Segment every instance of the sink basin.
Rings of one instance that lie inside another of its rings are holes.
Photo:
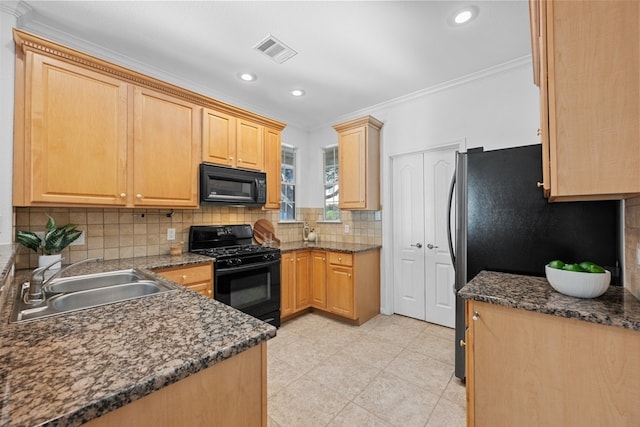
[[[135,282],[143,278],[141,275],[132,269],[117,271],[70,277],[56,279],[42,288],[45,293],[64,293],[81,291],[105,287],[109,286]]]
[[[134,270],[121,270],[112,272],[70,277],[55,280],[43,287],[46,298],[44,302],[36,306],[26,303],[24,297],[28,290],[28,283],[23,284],[17,293],[10,322],[22,322],[59,315],[79,310],[86,309],[177,290],[171,286],[164,283],[146,278]]]

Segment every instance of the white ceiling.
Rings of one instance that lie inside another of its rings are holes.
[[[310,129],[330,123],[341,116],[420,91],[505,62],[530,55],[530,46],[527,1],[274,1],[37,1],[27,0],[21,4],[29,11],[18,20],[21,28],[185,87],[304,129]],[[270,33],[299,53],[284,64],[278,64],[252,48]],[[475,5],[479,11],[478,17],[466,26],[456,27],[448,23],[453,13],[466,5]],[[240,82],[236,74],[244,71],[255,73],[259,78],[253,83]],[[305,97],[294,98],[288,92],[295,88],[306,90]]]

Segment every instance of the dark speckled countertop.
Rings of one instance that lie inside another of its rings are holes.
[[[554,290],[545,278],[486,271],[482,271],[459,291],[459,295],[464,298],[568,318],[573,318],[599,324],[615,326],[633,330],[640,331],[640,301],[627,290],[617,286],[610,286],[602,296],[591,299],[584,299],[567,296]]]
[[[355,253],[368,251],[381,248],[381,245],[360,244],[350,243],[326,242],[312,243],[300,241],[296,242],[284,243],[280,245],[281,252],[287,252],[296,250],[311,249],[327,250],[336,252]]]
[[[277,332],[274,327],[216,301],[156,276],[175,287],[175,291],[20,324],[8,323],[16,286],[5,286],[6,300],[0,308],[0,384],[2,388],[0,406],[0,426],[25,426],[42,425],[75,426],[104,414],[235,355],[274,336]],[[211,259],[191,254],[184,254],[178,257],[160,256],[82,264],[70,270],[67,275],[135,268],[149,274],[156,268],[211,262]],[[14,284],[22,283],[29,271],[21,270],[15,273]]]

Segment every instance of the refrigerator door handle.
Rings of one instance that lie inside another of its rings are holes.
[[[454,251],[452,237],[451,218],[453,199],[456,182],[456,176],[457,172],[455,170],[450,184],[448,200],[447,221],[447,231],[449,251],[453,266],[455,271],[456,261],[456,257]],[[456,153],[456,161],[457,159],[458,153]]]

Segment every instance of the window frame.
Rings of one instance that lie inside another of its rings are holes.
[[[292,222],[297,221],[296,195],[297,179],[297,162],[298,164],[297,148],[293,146],[285,144],[281,144],[281,169],[280,173],[281,179],[280,183],[281,193],[281,203],[279,213],[279,222]],[[293,171],[293,182],[284,181],[284,169],[289,166]],[[291,203],[287,204],[288,197],[286,197],[287,193],[284,191],[285,187],[291,187],[292,189],[291,193],[293,196]],[[286,153],[292,155],[293,164],[286,163],[284,158]],[[292,214],[292,218],[285,218],[290,213]],[[290,212],[287,211],[288,205],[291,205]]]
[[[341,222],[341,216],[339,206],[339,157],[338,144],[327,146],[322,148],[322,156],[323,162],[322,166],[323,180],[323,222]],[[328,191],[330,191],[331,187],[335,187],[334,195],[331,199],[333,203],[334,208],[329,210],[327,209],[329,206],[327,197]],[[332,182],[327,180],[328,175],[327,170],[328,167],[335,167],[335,178]],[[333,157],[334,163],[328,166],[326,161],[327,159],[327,152],[333,151]]]

